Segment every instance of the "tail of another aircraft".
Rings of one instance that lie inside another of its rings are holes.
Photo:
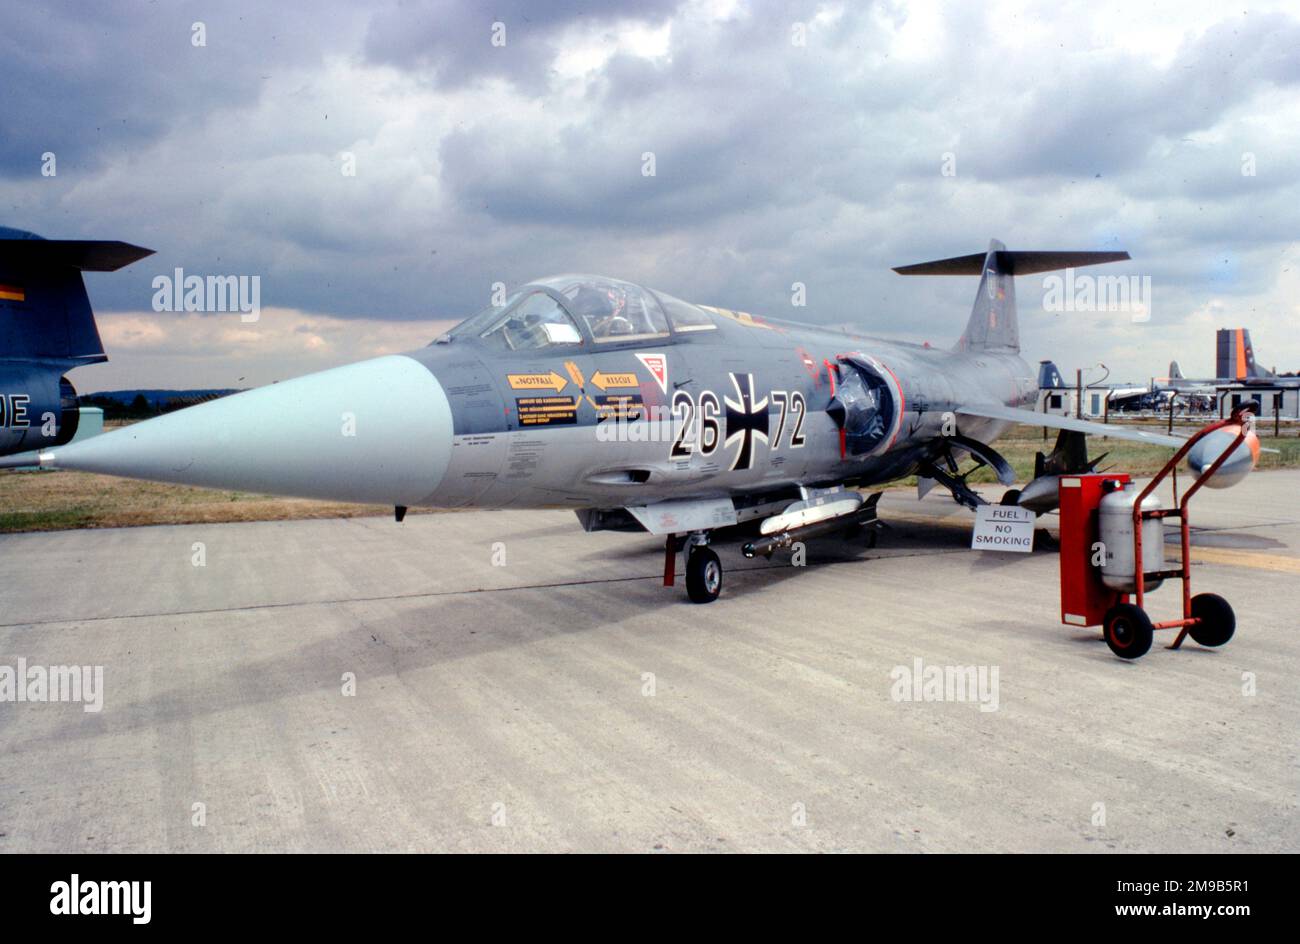
[[[0,359],[46,359],[76,365],[106,360],[82,277],[81,271],[113,271],[152,253],[119,241],[46,240],[31,233],[0,226]]]
[[[1059,369],[1052,360],[1044,360],[1039,363],[1038,386],[1040,390],[1051,389],[1063,389],[1066,385]]]
[[[1168,379],[1172,381],[1181,380],[1186,380],[1177,361],[1175,360],[1170,362],[1168,374]]]
[[[1274,376],[1272,372],[1257,365],[1248,328],[1220,329],[1216,332],[1216,377],[1236,380],[1261,379]]]
[[[979,289],[965,330],[953,350],[961,351],[1020,352],[1014,277],[1129,259],[1128,252],[1046,251],[1010,251],[999,241],[991,240],[987,252],[893,268],[896,273],[904,275],[981,275]]]

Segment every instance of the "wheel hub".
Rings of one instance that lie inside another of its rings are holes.
[[[714,562],[709,562],[704,569],[704,580],[706,588],[712,593],[719,589],[721,576],[720,571],[720,566]]]

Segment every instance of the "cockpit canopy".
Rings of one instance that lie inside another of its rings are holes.
[[[478,337],[495,349],[512,351],[581,346],[588,343],[601,344],[671,338],[675,334],[716,329],[716,324],[705,310],[665,294],[623,281],[590,275],[560,275],[527,283],[508,297],[501,306],[490,306],[449,331],[449,337]]]

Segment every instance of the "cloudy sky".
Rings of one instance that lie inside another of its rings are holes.
[[[982,250],[993,236],[1014,248],[1129,249],[1134,261],[1107,271],[1151,278],[1150,317],[1042,311],[1042,276],[1018,280],[1025,357],[1056,359],[1065,370],[1106,362],[1116,380],[1162,376],[1175,356],[1189,376],[1213,372],[1213,328],[1249,325],[1262,363],[1292,371],[1300,359],[1300,14],[1294,3],[1039,3],[567,2],[428,2],[272,4],[261,2],[4,2],[0,37],[0,223],[55,237],[122,238],[158,251],[125,271],[86,277],[112,362],[76,371],[82,391],[153,386],[252,386],[383,352],[414,348],[489,301],[492,286],[561,271],[592,271],[642,282],[688,299],[805,321],[861,324],[881,335],[947,345],[961,332],[976,285],[966,278],[899,278],[889,266]],[[152,279],[180,267],[188,274],[260,276],[262,318],[152,311]],[[791,308],[792,283],[806,284],[807,308]]]

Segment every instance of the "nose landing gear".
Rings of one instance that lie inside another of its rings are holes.
[[[696,532],[684,537],[668,534],[665,545],[664,586],[671,587],[674,583],[674,573],[677,556],[683,549],[687,549],[686,580],[688,598],[695,603],[711,603],[719,597],[722,587],[722,565],[718,556],[707,544],[710,535],[706,532]]]
[[[722,567],[718,555],[710,548],[702,544],[696,544],[691,547],[687,560],[686,577],[688,597],[695,603],[709,603],[717,599],[720,594],[722,585]]]

